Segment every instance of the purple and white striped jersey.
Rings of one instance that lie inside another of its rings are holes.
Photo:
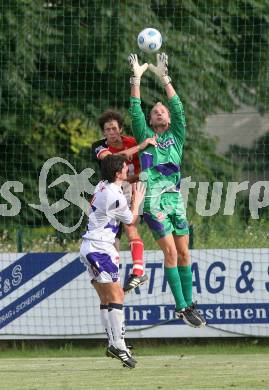
[[[119,223],[130,224],[133,218],[132,213],[129,208],[125,197],[120,186],[114,183],[109,183],[106,181],[100,181],[95,190],[93,198],[90,205],[90,210],[87,231],[82,237],[94,241],[99,241],[108,242],[113,244],[115,241],[115,237],[119,228]]]

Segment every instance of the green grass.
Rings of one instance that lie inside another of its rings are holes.
[[[269,343],[267,339],[254,339],[246,340],[242,339],[216,340],[170,340],[166,341],[154,340],[134,340],[136,356],[138,363],[134,370],[123,368],[118,360],[104,357],[105,341],[88,341],[60,342],[56,341],[42,342],[9,342],[1,341],[0,346],[0,390],[59,390],[138,389],[149,390],[162,389],[167,390],[190,389],[195,390],[206,389],[219,390],[226,389],[249,390],[268,389],[269,377]]]
[[[250,220],[248,225],[242,222],[237,216],[231,217],[218,216],[210,218],[196,217],[192,221],[194,228],[194,249],[241,248],[267,248],[269,236],[269,221],[264,219],[258,220]],[[46,227],[40,228],[28,228],[26,227],[22,229],[22,241],[23,251],[30,252],[75,252],[79,251],[80,241],[80,235],[76,239],[72,239],[67,235],[61,235],[61,239],[57,236],[55,231],[51,228]],[[0,252],[17,252],[17,230],[0,230]],[[144,241],[145,249],[150,250],[158,250],[159,248],[145,222],[138,227],[140,234]],[[128,241],[124,233],[121,240],[121,250],[129,250]]]
[[[177,355],[158,354],[154,356],[137,356],[138,363],[134,370],[123,368],[118,360],[102,357],[44,358],[0,359],[0,376],[1,390],[73,390],[138,389],[148,390],[163,389],[190,389],[194,390],[207,389],[219,390],[226,389],[240,389],[245,390],[252,389],[267,389],[269,378],[268,368],[269,364],[269,354],[237,354],[223,353],[215,354],[205,353],[201,355],[189,352],[186,356],[180,350]]]
[[[238,339],[225,339],[221,340],[209,339],[169,339],[165,340],[161,339],[152,339],[130,340],[130,344],[134,344],[136,356],[153,356],[157,354],[168,355],[189,354],[202,354],[206,353],[213,354],[225,353],[234,354],[256,354],[269,353],[269,339],[265,338],[257,339],[247,339],[242,338]],[[61,358],[76,357],[103,357],[106,344],[105,340],[76,340],[72,341],[52,340],[43,341],[41,340],[23,341],[3,341],[0,341],[0,359],[7,358],[12,358],[57,357]]]

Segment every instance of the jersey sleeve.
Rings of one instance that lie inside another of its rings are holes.
[[[170,99],[168,104],[171,117],[171,120],[170,129],[176,138],[183,144],[185,140],[186,125],[183,105],[180,99],[176,94],[175,96],[174,96]]]
[[[105,152],[109,152],[109,150],[107,146],[105,145],[104,140],[102,140],[97,142],[96,142],[92,144],[92,151],[91,149],[92,160],[95,162],[99,162],[101,154]]]
[[[133,215],[128,206],[126,198],[125,199],[124,195],[121,195],[118,200],[117,200],[115,205],[113,205],[113,209],[109,213],[112,218],[112,215],[115,219],[120,221],[125,224],[129,224],[131,223],[133,219]]]
[[[143,112],[141,106],[141,100],[137,98],[131,96],[130,101],[130,105],[129,112],[131,116],[132,127],[132,131],[135,138],[138,144],[142,142],[147,138],[152,137],[154,136],[154,132],[150,129],[147,126],[144,113]]]

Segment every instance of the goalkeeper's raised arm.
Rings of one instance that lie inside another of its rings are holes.
[[[185,140],[185,127],[186,127],[184,111],[182,103],[176,93],[171,83],[171,79],[168,75],[168,56],[164,53],[160,54],[157,54],[157,65],[149,64],[149,69],[157,76],[161,83],[164,87],[167,95],[170,115],[171,118],[170,123],[170,129],[180,141],[183,144]]]
[[[183,106],[174,88],[171,83],[171,79],[168,74],[168,57],[165,53],[157,54],[156,65],[146,63],[142,65],[139,64],[137,54],[130,54],[128,58],[131,69],[133,74],[130,79],[131,89],[131,104],[130,111],[132,119],[132,126],[134,135],[138,142],[142,142],[146,137],[152,137],[152,130],[156,133],[161,133],[169,128],[182,144],[185,140],[185,128],[186,126]],[[168,104],[169,110],[166,106],[162,105],[167,111],[169,118],[166,118],[165,122],[155,121],[154,113],[156,106],[161,104],[157,103],[153,108],[150,115],[151,117],[149,122],[150,128],[147,126],[143,112],[141,108],[141,102],[140,85],[142,74],[148,69],[155,74],[165,89],[168,100]]]
[[[139,64],[137,54],[129,54],[128,59],[132,73],[132,75],[130,78],[131,91],[130,106],[130,111],[132,123],[132,128],[133,134],[138,144],[142,143],[146,138],[150,138],[154,137],[154,132],[149,128],[147,126],[144,114],[141,108],[140,91],[140,86],[141,78],[143,74],[148,68],[147,62],[142,65]]]

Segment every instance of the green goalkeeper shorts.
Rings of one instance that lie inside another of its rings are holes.
[[[183,200],[181,193],[170,192],[162,193],[159,197],[151,198],[146,198],[144,205],[143,213],[144,219],[147,224],[152,232],[155,240],[157,240],[170,234],[181,235],[189,235],[189,228],[188,223],[186,217],[186,213]]]

